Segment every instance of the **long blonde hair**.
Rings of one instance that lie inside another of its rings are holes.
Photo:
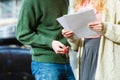
[[[101,10],[101,12],[104,8],[105,6],[104,3],[105,5],[105,0],[91,0],[93,5],[96,10]],[[84,2],[84,0],[74,0],[73,7],[74,5],[74,10],[77,11],[78,11],[78,10],[81,4],[82,6]]]

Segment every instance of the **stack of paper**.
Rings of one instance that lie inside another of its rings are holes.
[[[93,9],[85,9],[87,10],[82,10],[76,13],[68,15],[65,15],[61,17],[57,18],[57,20],[64,28],[68,30],[72,30],[75,34],[77,37],[81,38],[85,37],[83,38],[88,37],[98,35],[99,33],[89,28],[88,25],[89,22],[92,22],[96,20],[96,17]]]

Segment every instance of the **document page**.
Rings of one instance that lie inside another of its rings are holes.
[[[88,27],[88,23],[96,20],[96,17],[93,9],[85,9],[87,10],[82,10],[76,13],[62,16],[62,17],[57,18],[57,20],[64,28],[68,30],[72,30],[75,34],[75,36],[77,36],[79,38],[83,38],[93,36],[100,34],[99,33],[93,30]]]

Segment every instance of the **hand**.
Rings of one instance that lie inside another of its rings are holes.
[[[70,38],[74,36],[74,32],[72,31],[63,29],[62,31],[62,35],[66,38]]]
[[[103,30],[103,26],[102,22],[96,21],[94,22],[92,22],[88,24],[89,27],[94,30],[98,32],[102,32]]]
[[[56,54],[64,54],[68,53],[68,47],[61,43],[61,42],[54,40],[52,42],[52,47]]]

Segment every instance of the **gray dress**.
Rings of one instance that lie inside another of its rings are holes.
[[[84,42],[84,46],[82,58],[81,62],[80,73],[80,80],[95,80],[95,75],[97,63],[98,56],[98,52],[100,40],[100,38],[86,38]]]

